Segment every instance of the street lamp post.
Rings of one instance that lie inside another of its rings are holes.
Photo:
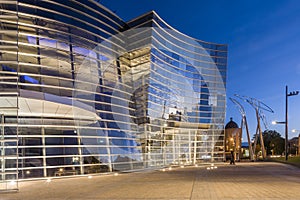
[[[288,152],[289,154],[288,149],[288,97],[290,96],[294,96],[299,94],[299,91],[293,91],[289,93],[288,92],[288,87],[286,84],[286,103],[285,118],[285,151],[286,149],[285,159],[287,162],[288,158]]]
[[[288,92],[288,87],[286,84],[285,100],[286,101],[285,108],[285,121],[283,122],[271,122],[274,124],[285,124],[285,159],[287,162],[288,158],[288,97],[290,96],[294,96],[299,94],[299,91],[296,91]]]

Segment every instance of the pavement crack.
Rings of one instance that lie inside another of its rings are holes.
[[[199,171],[196,171],[195,174],[193,181],[193,182],[190,195],[190,200],[192,199],[193,191],[194,191],[194,187],[196,180],[196,179],[198,176]]]

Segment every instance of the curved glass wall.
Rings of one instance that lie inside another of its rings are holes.
[[[0,78],[1,104],[6,106],[0,108],[2,128],[0,144],[2,149],[12,149],[8,151],[0,150],[2,156],[0,170],[14,175],[1,176],[1,180],[45,177],[64,176],[117,171],[134,170],[151,167],[158,167],[173,164],[221,160],[223,142],[221,131],[224,125],[227,46],[199,41],[184,35],[171,28],[154,13],[148,14],[127,23],[95,1],[62,1],[56,0],[42,1],[20,0],[13,3],[6,1],[1,4],[1,28],[0,43],[1,47]],[[17,155],[12,158],[4,160],[8,154]]]
[[[145,134],[144,155],[148,167],[155,166],[162,166],[170,164],[179,164],[221,161],[223,160],[223,128],[225,113],[226,79],[227,51],[226,45],[222,45],[204,42],[194,39],[183,34],[174,29],[161,20],[155,12],[151,12],[129,22],[129,26],[133,29],[139,30],[136,38],[141,38],[144,42],[146,37],[152,38],[148,46],[149,50],[147,54],[150,58],[148,63],[148,68],[144,72],[141,82],[138,87],[143,88],[144,92],[144,101],[147,104],[137,116],[139,118],[147,118],[138,125],[141,131]],[[142,30],[146,28],[151,28],[151,34],[146,35]],[[145,42],[141,44],[141,48],[145,48]]]
[[[116,165],[130,159],[125,155],[140,151],[132,134],[136,131],[133,125],[126,130],[121,130],[116,126],[112,117],[111,104],[112,92],[119,76],[116,64],[112,65],[108,70],[104,71],[105,62],[110,59],[106,55],[106,51],[112,51],[116,49],[121,49],[122,40],[114,39],[118,42],[109,44],[110,48],[104,47],[100,50],[99,45],[103,41],[121,31],[125,24],[122,20],[96,2],[88,1],[41,1],[19,0],[14,5],[7,2],[1,4],[2,15],[16,15],[12,17],[1,18],[1,77],[17,76],[19,81],[11,82],[6,81],[6,86],[1,88],[3,91],[17,87],[19,107],[19,117],[18,121],[19,133],[18,153],[19,157],[19,178],[27,178],[72,175],[113,171],[118,169]],[[11,119],[16,116],[3,111],[3,127],[9,126]],[[87,63],[96,67],[91,70],[83,65]],[[83,74],[89,75],[89,79],[79,79],[76,77],[87,77]],[[91,100],[89,95],[92,91],[95,97]],[[7,170],[7,166],[2,165],[0,170]],[[10,47],[15,44],[15,48]]]

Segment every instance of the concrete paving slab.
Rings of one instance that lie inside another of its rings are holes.
[[[206,167],[194,167],[178,168],[164,171],[150,171],[135,173],[126,173],[116,176],[112,175],[100,176],[93,176],[93,178],[84,177],[63,179],[53,179],[49,184],[45,180],[35,181],[20,182],[19,187],[20,191],[17,193],[0,193],[0,200],[31,200],[35,199],[56,200],[82,200],[107,199],[111,200],[130,199],[134,200],[143,199],[167,199],[182,200],[187,199],[191,200],[206,199],[300,199],[300,169],[292,166],[279,163],[251,162],[247,163],[238,163],[234,166],[227,164],[217,165],[218,169],[213,169],[207,170]]]

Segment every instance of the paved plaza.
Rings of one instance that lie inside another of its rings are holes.
[[[19,187],[20,191],[16,193],[0,193],[0,200],[33,200],[37,199],[58,200],[68,200],[125,199],[190,199],[194,200],[211,199],[300,199],[300,169],[292,166],[279,163],[254,162],[250,163],[237,163],[236,165],[222,164],[213,169],[208,170],[207,167],[194,167],[176,168],[171,170],[167,169],[164,171],[150,171],[135,173],[124,173],[116,175],[95,176],[91,178],[86,177],[62,179],[54,179],[50,182],[43,181],[34,181],[20,182]]]

